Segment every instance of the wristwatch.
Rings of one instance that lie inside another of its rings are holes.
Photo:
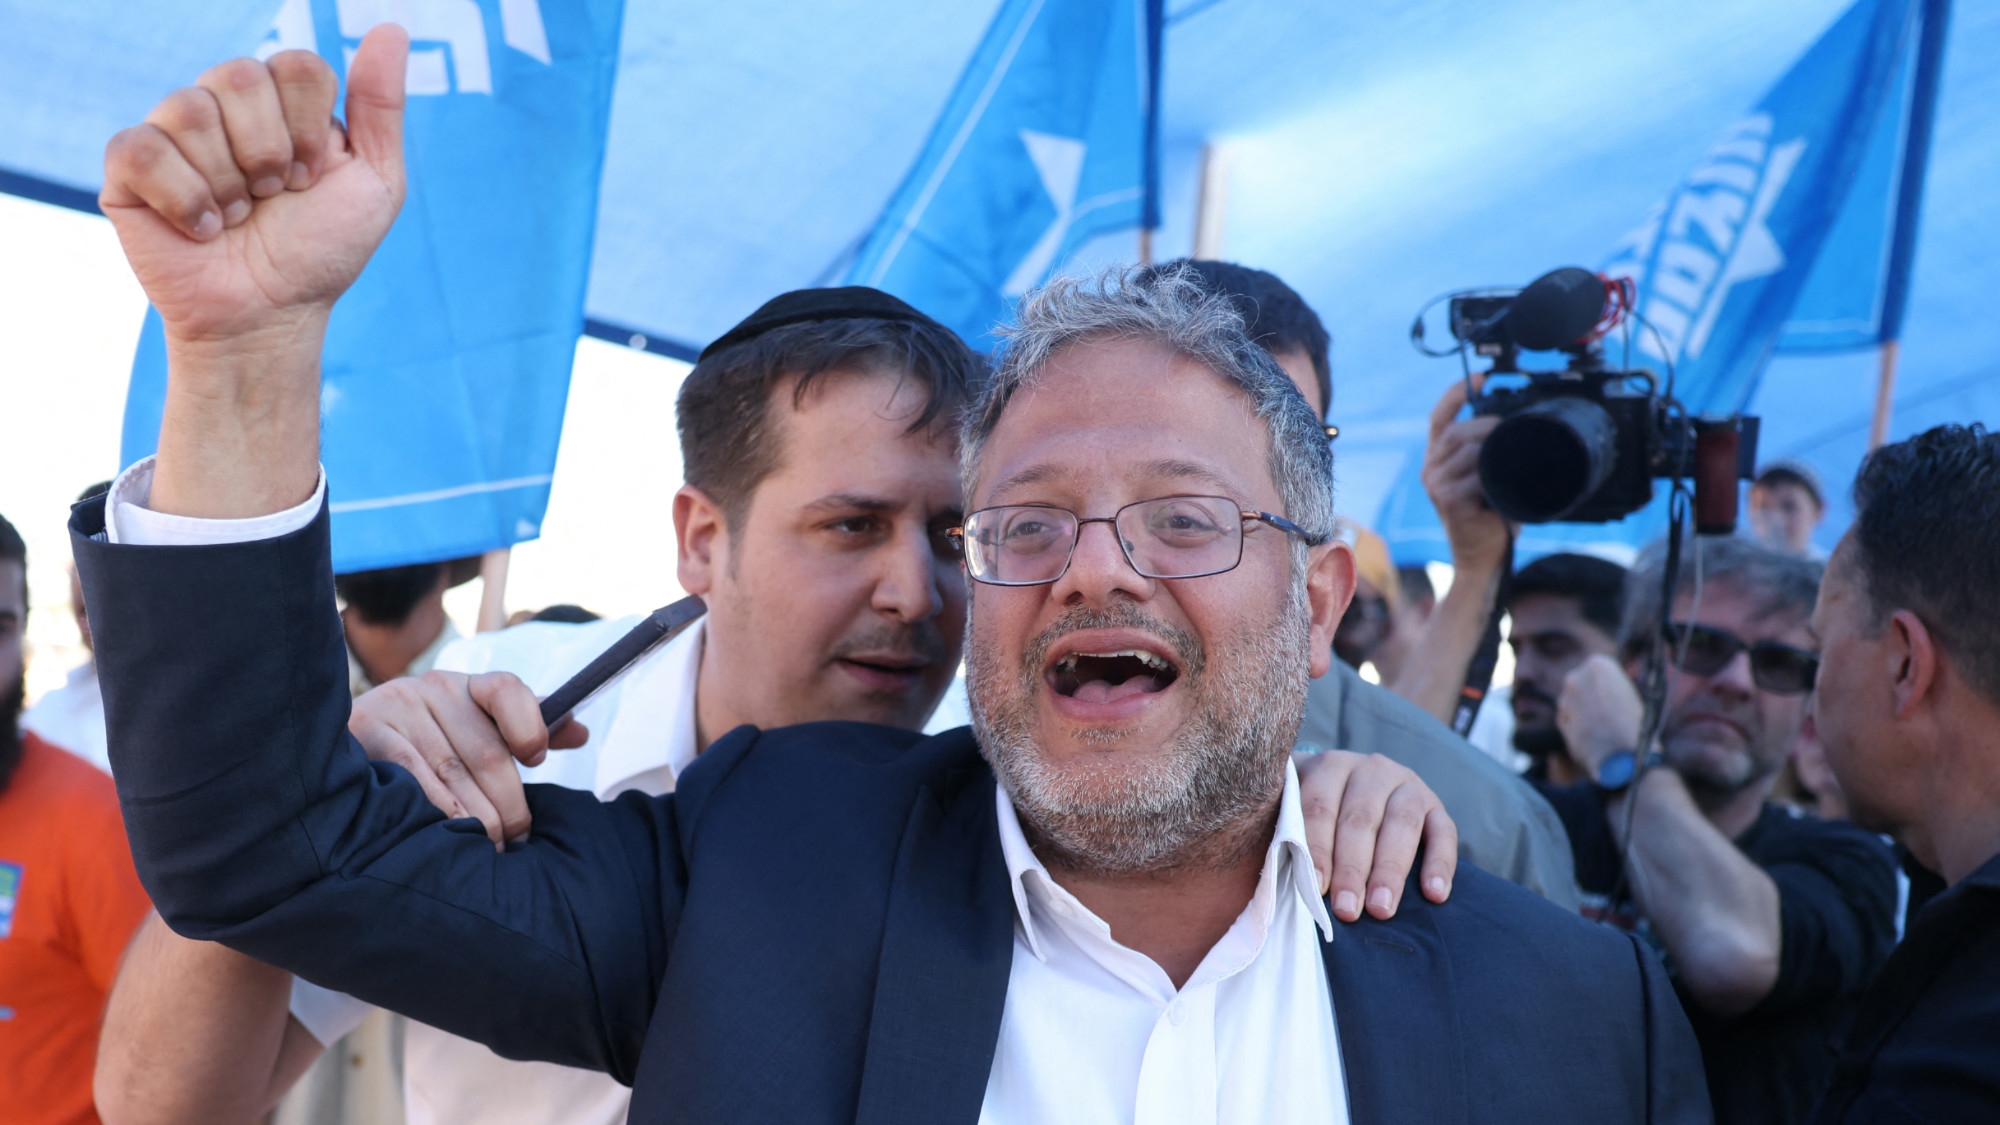
[[[1631,749],[1620,749],[1606,756],[1600,764],[1595,781],[1596,788],[1613,793],[1622,791],[1630,785],[1639,773],[1639,761],[1636,752]]]

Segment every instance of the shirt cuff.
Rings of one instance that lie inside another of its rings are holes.
[[[294,976],[289,1010],[291,1015],[324,1047],[329,1047],[357,1028],[374,1008],[369,1004],[346,994],[322,988]]]
[[[149,503],[156,458],[150,455],[129,467],[115,479],[106,499],[106,537],[110,543],[140,546],[205,546],[278,538],[306,527],[317,514],[325,499],[326,477],[321,466],[313,493],[305,502],[283,511],[244,519],[205,519],[160,513],[145,507]]]

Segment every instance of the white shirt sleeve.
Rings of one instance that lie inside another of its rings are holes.
[[[374,1008],[369,1004],[348,995],[317,986],[294,976],[290,1004],[290,1013],[323,1047],[330,1046],[359,1026]]]
[[[321,466],[313,493],[305,502],[284,511],[245,519],[203,519],[159,513],[148,508],[156,458],[150,455],[129,467],[115,479],[106,500],[106,539],[112,543],[135,545],[214,545],[276,538],[303,528],[312,521],[324,501],[326,486],[325,470]]]

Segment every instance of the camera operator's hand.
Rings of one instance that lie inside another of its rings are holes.
[[[1568,673],[1558,700],[1557,724],[1573,760],[1593,779],[1607,756],[1619,750],[1631,750],[1643,757],[1645,751],[1637,745],[1644,717],[1644,705],[1636,685],[1610,656],[1596,653]]]
[[[1415,649],[1388,688],[1445,723],[1450,725],[1467,667],[1479,645],[1492,612],[1513,528],[1486,505],[1477,470],[1480,447],[1499,421],[1493,417],[1455,420],[1467,399],[1467,386],[1459,381],[1447,389],[1433,408],[1421,480],[1437,511],[1451,549],[1454,577],[1450,588],[1436,606]],[[1473,390],[1483,386],[1484,375],[1472,376]]]
[[[1496,417],[1455,418],[1467,401],[1466,384],[1457,381],[1448,388],[1433,408],[1421,480],[1438,513],[1452,551],[1455,569],[1480,575],[1495,574],[1504,563],[1511,530],[1507,522],[1486,504],[1479,477],[1478,462],[1481,446],[1500,420]],[[1472,375],[1473,390],[1483,387],[1484,375]]]
[[[402,137],[407,34],[385,24],[370,31],[349,63],[346,126],[332,119],[338,84],[331,67],[310,51],[281,51],[266,62],[243,58],[220,64],[158,103],[143,123],[118,133],[107,146],[100,204],[116,229],[128,260],[163,322],[170,378],[150,507],[161,512],[207,518],[240,518],[280,511],[310,497],[316,480],[320,351],[331,307],[358,275],[394,221],[405,191]]]
[[[537,699],[521,680],[507,672],[472,675],[433,671],[418,676],[396,679],[368,691],[354,701],[348,728],[372,759],[401,765],[418,781],[431,803],[450,817],[478,818],[497,848],[527,835],[531,821],[517,764],[539,765],[549,749],[576,748],[588,739],[587,729],[573,721],[559,725],[552,735],[543,724]]]

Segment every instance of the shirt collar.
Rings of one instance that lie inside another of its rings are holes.
[[[1277,823],[1260,880],[1282,881],[1276,889],[1283,892],[1286,883],[1300,898],[1326,941],[1334,940],[1333,925],[1324,899],[1320,894],[1306,836],[1296,768],[1288,758]],[[1004,786],[996,785],[998,829],[1018,924],[1030,950],[1038,959],[1047,960],[1030,905],[1030,884],[1038,884],[1042,893],[1061,889],[1027,842],[1016,810]]]
[[[707,620],[703,618],[635,666],[619,683],[616,709],[599,749],[593,785],[599,798],[607,800],[629,787],[626,783],[663,767],[676,779],[697,757],[696,695]]]

